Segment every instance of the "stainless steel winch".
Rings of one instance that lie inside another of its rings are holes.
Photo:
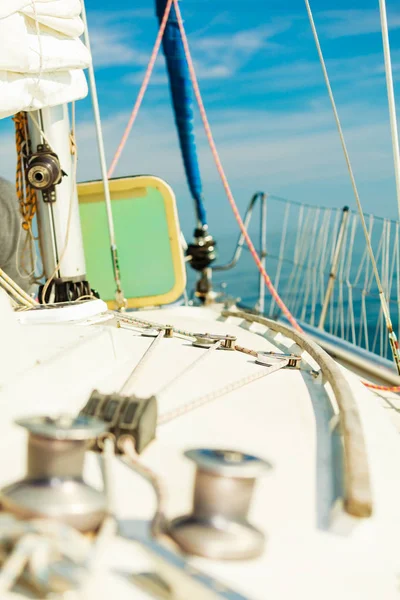
[[[100,420],[83,416],[76,417],[66,416],[53,417],[39,416],[17,420],[17,424],[27,429],[29,433],[27,449],[27,473],[23,479],[0,490],[0,501],[3,509],[21,518],[29,518],[40,517],[60,520],[81,531],[95,530],[104,518],[106,511],[106,495],[85,483],[82,476],[85,452],[91,440],[97,437],[106,430],[105,424]]]
[[[185,456],[197,464],[192,514],[177,518],[169,524],[168,533],[184,552],[218,560],[247,559],[255,557],[263,552],[265,540],[265,535],[248,522],[247,517],[257,477],[273,467],[267,462],[260,458],[234,450],[212,449],[196,449],[185,452]]]

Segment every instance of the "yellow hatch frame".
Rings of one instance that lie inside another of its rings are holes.
[[[146,196],[146,188],[154,188],[160,192],[164,202],[167,226],[170,244],[174,279],[174,285],[169,291],[158,295],[127,298],[127,308],[137,308],[155,306],[172,303],[182,295],[186,285],[186,272],[181,243],[180,229],[175,197],[172,188],[163,180],[155,176],[141,175],[114,179],[109,180],[111,200],[129,200]],[[78,195],[80,204],[91,203],[104,203],[104,189],[102,181],[91,181],[78,184]],[[104,298],[109,308],[115,307],[115,299]]]

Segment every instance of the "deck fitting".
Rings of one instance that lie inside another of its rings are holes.
[[[226,335],[225,338],[222,339],[221,343],[220,348],[226,350],[235,350],[235,343],[237,339],[235,336],[230,335]]]
[[[164,337],[167,338],[171,338],[173,337],[174,329],[172,325],[166,325],[164,329]]]
[[[184,552],[217,560],[241,560],[259,556],[264,550],[265,539],[264,534],[249,523],[247,517],[253,494],[256,481],[259,475],[272,468],[270,464],[263,459],[230,449],[210,449],[205,448],[186,451],[185,456],[197,464],[192,513],[173,520],[168,527],[168,533]]]
[[[269,366],[279,360],[287,360],[287,365],[283,368],[289,368],[300,369],[301,361],[301,356],[293,354],[288,353],[266,352],[259,352],[256,359],[256,363],[265,366]]]

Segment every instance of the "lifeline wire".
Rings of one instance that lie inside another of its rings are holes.
[[[309,0],[305,0],[306,7],[321,66],[332,107],[339,135],[352,186],[369,254],[377,285],[382,308],[385,318],[387,330],[395,364],[400,375],[400,353],[397,338],[394,332],[390,316],[389,308],[384,293],[369,235],[356,183],[342,129],[337,109],[326,66],[319,40],[310,5]]]

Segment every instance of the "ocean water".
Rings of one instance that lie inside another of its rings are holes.
[[[354,236],[352,248],[343,248],[343,264],[337,278],[325,323],[325,330],[382,356],[390,358],[391,353],[377,289],[370,263],[365,254],[365,242],[361,236]],[[277,257],[281,249],[281,233],[278,228],[268,236],[266,267],[267,272],[274,283],[279,268],[280,272],[278,290],[283,300],[298,320],[317,326],[319,319],[329,277],[331,261],[327,260],[324,270],[319,263],[321,248],[314,248],[312,239],[309,244],[309,255],[302,266],[295,265],[290,260],[294,253],[295,235],[289,236],[285,248],[285,261],[279,261]],[[223,291],[249,308],[254,308],[259,298],[259,272],[248,249],[245,245],[237,266],[228,271],[213,273],[213,286],[216,291]],[[397,300],[397,267],[394,260],[390,261],[392,255],[390,249],[385,256],[386,267],[381,259],[378,263],[385,283],[391,288],[390,310],[394,329],[399,336],[399,304]],[[237,241],[237,234],[227,234],[218,238],[218,258],[215,264],[225,264],[232,258]],[[265,305],[264,314],[275,318],[280,316],[280,311],[271,297],[269,290],[265,287]],[[195,287],[196,275],[189,268],[189,291]],[[316,264],[316,268],[310,278],[310,264]]]

